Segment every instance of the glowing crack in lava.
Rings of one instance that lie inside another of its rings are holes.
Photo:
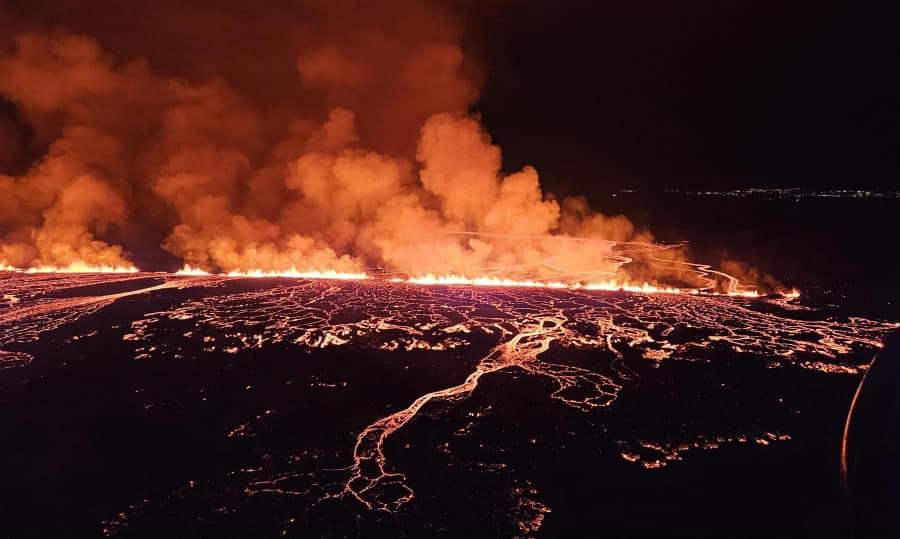
[[[411,500],[415,492],[405,484],[405,476],[401,473],[388,471],[383,446],[385,439],[410,421],[424,405],[435,399],[451,399],[468,394],[475,390],[481,376],[516,366],[531,374],[549,376],[559,387],[550,396],[576,408],[586,410],[599,406],[605,406],[613,401],[620,387],[609,378],[578,367],[545,363],[538,360],[538,355],[547,351],[552,341],[565,339],[567,331],[562,325],[567,320],[561,309],[555,315],[539,316],[526,321],[509,340],[499,345],[480,361],[473,372],[459,385],[428,393],[418,398],[408,407],[369,425],[357,437],[351,476],[340,495],[352,495],[369,509],[390,511]],[[578,398],[567,397],[567,391],[588,390],[588,395]]]
[[[31,355],[23,352],[10,352],[3,349],[6,345],[37,341],[42,333],[49,332],[95,312],[122,298],[156,291],[182,285],[178,279],[161,279],[156,283],[125,291],[100,295],[54,298],[53,293],[69,288],[125,282],[137,278],[129,271],[110,271],[103,273],[93,273],[78,271],[67,271],[60,274],[41,271],[25,272],[30,277],[24,278],[14,273],[0,273],[0,290],[15,291],[2,295],[9,308],[0,311],[0,369],[20,366],[31,361]]]
[[[425,285],[422,281],[394,282],[385,278],[293,278],[253,276],[148,274],[37,274],[0,272],[5,307],[0,310],[0,357],[5,368],[26,368],[33,357],[40,359],[42,342],[61,331],[75,331],[59,347],[88,346],[93,340],[115,338],[138,362],[197,361],[207,358],[231,362],[247,357],[278,357],[287,362],[299,351],[311,359],[326,351],[348,351],[328,361],[361,357],[365,362],[416,365],[410,358],[428,357],[458,373],[441,377],[445,384],[403,377],[403,394],[421,391],[404,402],[373,387],[388,408],[384,415],[363,406],[364,425],[348,422],[353,437],[335,445],[315,437],[305,449],[264,455],[258,464],[203,482],[212,505],[195,509],[191,496],[200,486],[174,490],[171,496],[144,499],[103,524],[106,535],[112,535],[181,503],[209,516],[244,511],[252,499],[300,499],[314,506],[333,503],[347,511],[397,514],[418,503],[422,478],[409,474],[390,442],[411,428],[422,429],[435,414],[451,418],[486,382],[502,376],[539,380],[550,402],[588,417],[614,410],[618,400],[667,362],[709,363],[735,355],[771,368],[784,368],[828,377],[859,373],[887,333],[900,327],[894,323],[835,314],[784,296],[758,297],[701,292],[663,293],[593,290],[587,286],[545,287],[450,284]],[[617,434],[615,439],[622,461],[653,470],[698,451],[748,442],[761,446],[791,441],[789,427],[747,425],[683,433],[684,439],[655,439],[648,433]],[[505,463],[485,464],[509,484],[502,501],[517,533],[533,533],[551,508],[526,478],[524,484]],[[282,386],[286,396],[367,385],[337,364],[335,370]],[[231,439],[255,438],[266,444],[266,433],[284,412],[282,403],[247,412],[246,421],[221,433]],[[469,413],[453,439],[475,436],[480,424],[498,412],[499,403]],[[167,406],[168,398],[142,390],[146,413]],[[437,444],[436,455],[451,454],[448,441]],[[133,307],[117,316],[116,304],[127,301]],[[97,316],[111,317],[115,324],[97,323]],[[339,422],[342,414],[336,407],[331,420]],[[146,302],[155,307],[133,312]]]

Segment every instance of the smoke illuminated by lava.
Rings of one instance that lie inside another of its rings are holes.
[[[11,39],[0,47],[0,96],[13,106],[0,120],[17,129],[17,158],[0,161],[27,163],[20,171],[0,170],[0,266],[35,271],[134,271],[136,258],[158,260],[162,249],[196,272],[254,275],[360,277],[370,268],[383,268],[416,282],[574,286],[652,291],[708,287],[654,262],[638,271],[627,263],[644,259],[622,251],[622,241],[659,253],[649,233],[638,231],[625,217],[595,214],[581,197],[559,200],[541,188],[537,171],[529,166],[513,173],[502,172],[501,153],[470,109],[476,102],[483,71],[461,45],[464,21],[441,3],[405,1],[378,6],[355,2],[330,4],[308,1],[265,8],[280,16],[245,17],[246,1],[211,7],[184,7],[175,2],[155,3],[153,16],[167,31],[142,32],[108,28],[40,1],[26,10],[0,9],[0,26]],[[221,25],[238,27],[257,39],[237,46],[217,33]],[[106,8],[122,21],[142,16],[112,5]],[[728,275],[711,289],[737,293]],[[684,263],[680,251],[666,248],[667,263]],[[35,22],[42,14],[60,22],[52,29]],[[202,52],[181,42],[188,39],[209,44]]]

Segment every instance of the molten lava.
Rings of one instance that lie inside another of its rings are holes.
[[[5,264],[0,264],[0,271],[5,271],[31,273],[45,273],[49,274],[58,273],[62,274],[81,273],[85,274],[124,273],[137,273],[141,270],[133,266],[94,265],[79,261],[74,261],[65,266],[47,265],[41,265],[24,268],[20,268]]]
[[[395,283],[405,283],[421,286],[465,286],[511,288],[528,288],[595,291],[619,291],[643,294],[687,294],[720,295],[750,298],[760,297],[761,293],[756,289],[739,283],[737,279],[721,272],[713,271],[717,275],[726,277],[730,288],[723,292],[715,291],[713,279],[705,287],[680,287],[651,284],[645,281],[640,283],[620,282],[613,279],[598,281],[568,281],[561,279],[518,279],[494,276],[482,276],[470,277],[454,274],[437,275],[430,273],[421,276],[395,277],[386,280]],[[362,280],[376,278],[365,272],[344,272],[331,269],[313,270],[301,270],[294,266],[283,270],[265,270],[261,269],[235,270],[219,273],[208,271],[186,264],[173,275],[189,277],[274,278],[343,280]],[[7,265],[0,265],[0,271],[39,274],[117,274],[140,273],[135,266],[116,266],[92,265],[81,262],[74,262],[66,266],[39,266],[27,268],[18,268]],[[787,300],[796,299],[801,293],[795,289],[776,291]],[[709,271],[708,266],[704,266],[705,271]]]
[[[326,272],[273,272],[253,271],[215,275],[186,266],[179,274],[31,274],[21,271],[0,274],[0,284],[6,308],[0,310],[0,370],[26,368],[43,349],[41,344],[62,346],[64,350],[113,338],[139,362],[189,361],[211,357],[251,357],[293,349],[306,353],[339,347],[349,353],[332,357],[351,357],[371,352],[392,362],[423,352],[434,358],[470,356],[468,368],[444,386],[428,386],[386,411],[364,412],[365,423],[354,418],[355,438],[347,438],[334,456],[342,465],[326,469],[318,459],[296,454],[284,462],[269,459],[226,476],[246,498],[295,496],[312,506],[326,502],[381,512],[399,512],[417,497],[417,485],[391,442],[423,417],[451,412],[477,391],[486,380],[507,372],[509,384],[522,377],[540,378],[549,398],[573,412],[588,414],[613,406],[624,392],[633,391],[637,375],[633,366],[674,361],[706,362],[736,355],[777,367],[836,376],[854,375],[865,368],[867,353],[881,346],[881,339],[900,324],[855,317],[842,318],[779,298],[754,296],[739,287],[727,292],[621,284],[617,282],[596,283],[431,276],[392,278]],[[756,443],[762,446],[791,439],[789,432],[754,426],[742,431],[701,433],[677,440],[627,439],[617,443],[622,460],[653,470],[681,459],[689,452],[711,450],[726,444]],[[225,433],[229,437],[255,436],[278,412],[265,408]],[[515,499],[533,509],[524,520],[535,530],[549,507],[534,498],[517,494]],[[440,449],[465,438],[480,418],[479,412],[469,418]],[[334,388],[337,383],[313,377],[295,385],[298,391]],[[116,309],[113,304],[124,298],[152,306],[152,310]],[[132,508],[108,523],[111,531],[127,526],[134,515]],[[67,327],[76,333],[66,341],[52,338],[54,332]],[[247,284],[245,277],[294,277]],[[605,287],[637,293],[590,293]],[[105,309],[104,318],[90,318]]]
[[[639,285],[619,283],[613,280],[608,281],[581,283],[575,282],[569,283],[556,281],[519,280],[486,276],[471,278],[458,275],[446,275],[436,276],[431,274],[418,277],[411,277],[405,280],[401,279],[391,279],[395,282],[405,282],[418,285],[457,285],[503,287],[541,288],[576,290],[580,289],[589,290],[621,291],[641,293],[669,293],[674,294],[690,292],[692,291],[680,288],[655,286],[645,282]]]
[[[195,268],[189,265],[186,265],[174,274],[185,276],[209,276],[218,275],[230,277],[249,278],[271,278],[275,277],[305,279],[361,280],[369,277],[365,272],[356,273],[346,272],[341,272],[329,269],[323,270],[310,270],[302,271],[294,267],[289,268],[285,270],[264,270],[260,269],[242,270],[235,270],[220,274],[211,273],[201,269]]]

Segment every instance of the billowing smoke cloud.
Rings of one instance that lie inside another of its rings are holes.
[[[0,175],[0,263],[18,266],[86,264],[129,265],[131,251],[163,249],[189,265],[212,270],[360,270],[374,265],[411,274],[479,274],[498,271],[507,276],[614,276],[620,265],[613,250],[616,242],[645,239],[625,218],[596,215],[580,197],[559,201],[541,189],[537,171],[530,167],[505,175],[500,151],[470,111],[477,100],[482,71],[463,53],[461,20],[439,3],[409,0],[386,3],[307,1],[261,6],[267,13],[256,14],[250,1],[188,8],[171,1],[153,3],[153,9],[109,6],[104,20],[119,21],[121,29],[42,3],[0,14],[0,21],[13,37],[0,54],[0,92],[17,116],[0,116],[0,174],[29,151],[42,155],[25,172]],[[52,29],[33,21],[55,21]]]

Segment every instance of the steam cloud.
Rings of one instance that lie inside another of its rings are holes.
[[[414,0],[387,2],[231,2],[185,6],[164,0],[149,7],[96,4],[105,17],[65,10],[43,0],[0,12],[0,29],[12,38],[0,50],[0,94],[13,107],[0,108],[0,174],[0,217],[0,263],[23,267],[83,262],[93,265],[131,265],[130,253],[162,248],[190,265],[210,270],[318,270],[359,271],[374,265],[412,274],[482,274],[486,269],[539,274],[617,271],[619,264],[608,258],[615,242],[648,238],[623,217],[606,217],[592,212],[582,198],[559,200],[541,190],[537,171],[530,167],[508,175],[501,172],[501,152],[469,110],[476,102],[483,70],[462,51],[463,21],[439,3]],[[56,21],[50,29],[32,21]],[[32,154],[31,164],[12,172]]]

